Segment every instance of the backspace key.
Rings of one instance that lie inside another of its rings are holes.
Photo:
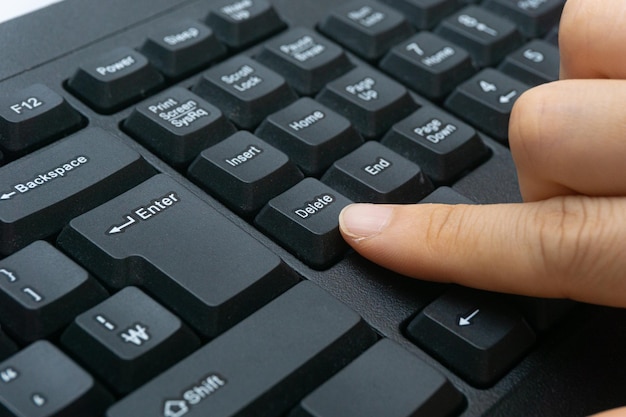
[[[139,154],[105,131],[91,127],[0,168],[0,254],[8,255],[36,240],[49,237],[60,230],[70,219],[118,195],[154,174],[154,170]]]

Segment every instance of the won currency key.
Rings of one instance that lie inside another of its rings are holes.
[[[49,237],[57,232],[72,218],[118,195],[152,175],[154,171],[139,154],[111,135],[100,129],[87,129],[0,168],[0,253],[8,255],[36,240]]]

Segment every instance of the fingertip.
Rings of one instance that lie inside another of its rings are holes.
[[[357,242],[374,237],[380,234],[389,223],[393,210],[392,206],[366,203],[357,203],[346,206],[341,212],[339,218],[339,222],[340,230],[346,240],[353,242]]]
[[[565,4],[559,27],[559,47],[561,60],[560,75],[562,79],[575,79],[610,78],[625,79],[625,66],[626,60],[623,55],[615,52],[620,50],[626,38],[623,28],[623,22],[626,15],[626,3],[622,0],[605,0],[601,2],[584,0],[568,0]]]
[[[589,417],[626,417],[626,407],[622,407],[624,408],[620,408],[612,410],[611,410],[591,416]]]

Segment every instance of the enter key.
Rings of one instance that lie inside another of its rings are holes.
[[[58,237],[58,243],[88,269],[111,287],[118,288],[134,285],[142,288],[179,315],[205,337],[211,338],[227,329],[284,291],[296,282],[295,276],[275,254],[236,226],[183,186],[165,174],[154,177],[107,203],[71,221]]]

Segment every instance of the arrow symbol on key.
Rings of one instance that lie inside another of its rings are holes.
[[[476,309],[476,310],[466,317],[460,317],[459,320],[458,325],[461,326],[467,326],[472,324],[471,321],[480,311],[480,309]]]
[[[0,200],[7,200],[13,197],[16,193],[17,192],[11,192],[9,193],[5,193],[0,196]]]
[[[502,104],[506,104],[510,103],[513,98],[517,95],[517,91],[515,90],[512,91],[506,95],[501,95],[499,98],[499,102]]]
[[[137,221],[132,217],[128,215],[126,217],[128,221],[120,225],[114,226],[106,233],[108,234],[117,234],[123,232],[127,228],[135,223]]]

